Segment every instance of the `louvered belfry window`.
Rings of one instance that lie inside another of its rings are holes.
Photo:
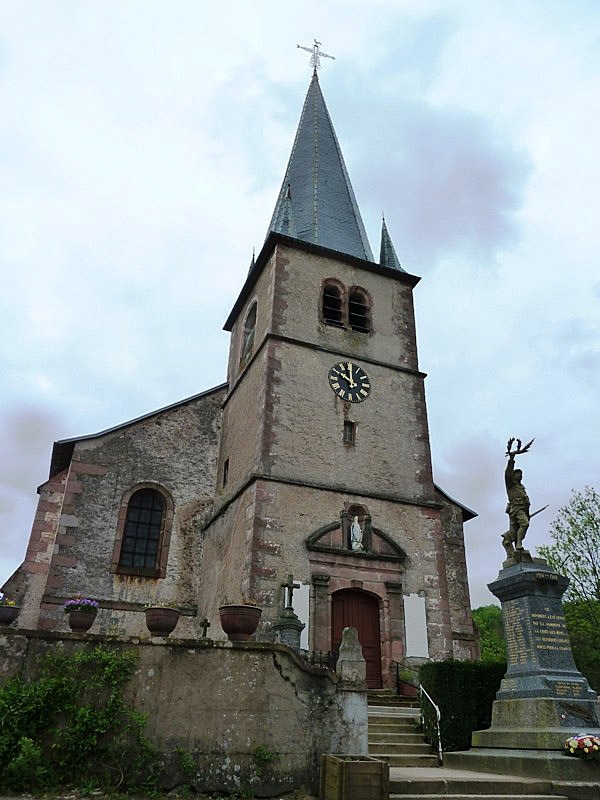
[[[343,326],[342,298],[340,289],[336,286],[332,284],[325,284],[323,291],[323,297],[322,314],[324,323],[341,327]]]
[[[119,561],[119,566],[146,569],[156,569],[165,508],[164,499],[158,491],[151,489],[141,489],[133,494],[128,504],[124,532]]]
[[[365,294],[359,290],[353,290],[349,296],[349,324],[352,329],[359,332],[368,332],[370,329],[370,321],[369,308]]]

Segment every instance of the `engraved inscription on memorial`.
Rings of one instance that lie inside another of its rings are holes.
[[[571,652],[570,643],[563,614],[552,613],[550,606],[546,606],[540,611],[531,613],[531,623],[535,646],[538,651]]]
[[[583,684],[570,681],[556,681],[554,684],[554,690],[558,696],[573,697],[578,697],[583,695]]]
[[[516,599],[515,601],[506,601],[503,605],[504,625],[507,644],[508,665],[513,666],[528,664],[532,658],[531,635],[529,629],[529,620],[526,611]]]

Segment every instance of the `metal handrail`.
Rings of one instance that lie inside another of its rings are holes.
[[[420,683],[419,688],[420,696],[425,696],[435,711],[436,717],[436,727],[438,750],[438,756],[439,764],[443,765],[443,756],[440,725],[441,715],[440,709],[431,697],[425,688]],[[423,729],[424,727],[424,717],[422,709],[421,711],[421,718]]]
[[[418,669],[415,668],[403,662],[399,662],[393,659],[392,662],[395,666],[396,680],[396,692],[399,696],[400,692],[400,668],[405,669],[415,674],[416,680],[415,686],[418,687],[419,683],[418,676]]]

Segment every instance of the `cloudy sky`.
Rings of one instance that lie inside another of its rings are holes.
[[[505,527],[503,475],[505,442],[510,435],[537,439],[522,464],[533,507],[551,504],[531,525],[529,547],[548,541],[548,524],[574,488],[600,484],[599,412],[600,377],[600,5],[594,0],[305,0],[301,3],[186,0],[0,0],[0,269],[3,281],[0,296],[0,583],[21,561],[54,440],[96,432],[223,382],[229,337],[221,329],[246,273],[253,249],[261,246],[280,185],[310,77],[309,56],[295,46],[319,39],[336,60],[324,60],[320,78],[374,251],[378,252],[382,209],[403,267],[423,278],[415,292],[421,368],[428,373],[427,390],[435,478],[448,493],[480,513],[465,527],[473,605],[494,601],[485,586],[496,575],[504,554],[498,536]]]

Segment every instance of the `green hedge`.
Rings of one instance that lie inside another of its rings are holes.
[[[419,676],[420,682],[440,708],[442,746],[444,751],[454,751],[470,749],[471,744],[471,732],[487,728],[491,725],[492,704],[506,670],[506,664],[501,662],[491,663],[448,660],[448,661],[428,663],[420,667]],[[423,711],[426,729],[430,729],[433,718],[433,712],[429,703],[425,701]]]

